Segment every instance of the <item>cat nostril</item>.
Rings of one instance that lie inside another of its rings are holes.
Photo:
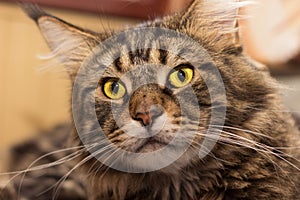
[[[150,110],[150,112],[146,112],[142,113],[140,112],[136,113],[135,118],[135,120],[139,121],[145,126],[151,125],[155,118],[159,117],[162,113],[161,111],[157,110]]]
[[[141,122],[142,122],[143,125],[146,126],[150,125],[152,122],[152,118],[150,114],[151,113],[137,113],[135,117],[135,119]]]

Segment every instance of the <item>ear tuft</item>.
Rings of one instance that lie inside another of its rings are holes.
[[[49,16],[51,15],[47,13],[38,6],[39,5],[28,3],[19,3],[20,6],[23,11],[32,19],[37,23],[39,18],[43,16]]]

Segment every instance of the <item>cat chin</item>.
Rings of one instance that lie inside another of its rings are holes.
[[[199,164],[200,160],[199,155],[196,151],[189,149],[182,155],[182,156],[168,166],[159,170],[158,171],[165,174],[175,174],[182,173],[182,170],[184,170],[188,167],[192,165]]]
[[[134,157],[132,158],[127,159],[127,161],[123,162],[121,168],[125,169],[129,169],[130,172],[134,172],[142,173],[146,172],[153,173],[157,172],[165,174],[176,174],[181,173],[182,170],[187,167],[192,163],[199,162],[200,158],[199,157],[195,152],[196,151],[188,150],[185,152],[180,156],[168,165],[166,164],[167,160],[167,159],[160,155],[154,156],[153,159],[136,160]],[[160,166],[164,165],[164,167]]]

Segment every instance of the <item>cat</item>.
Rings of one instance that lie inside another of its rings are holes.
[[[46,138],[40,138],[19,148],[15,153],[15,157],[27,159],[23,151],[33,147],[36,157],[46,155],[29,167],[23,183],[19,176],[13,179],[16,191],[10,193],[11,199],[15,198],[20,184],[19,196],[25,199],[50,199],[52,195],[58,199],[124,199],[128,200],[143,199],[300,199],[300,169],[299,156],[300,132],[291,114],[286,112],[276,89],[278,85],[271,77],[266,67],[255,62],[244,53],[242,42],[238,33],[239,8],[246,6],[248,2],[232,0],[193,0],[184,11],[128,28],[123,31],[99,33],[77,27],[45,12],[35,5],[23,4],[23,9],[36,23],[54,55],[65,67],[73,84],[72,105],[73,122],[71,127],[64,126],[49,133]],[[41,150],[41,143],[53,147],[49,154]],[[59,181],[60,185],[53,187],[54,181]],[[68,139],[70,143],[69,148],[64,148]],[[59,140],[49,139],[59,135]]]

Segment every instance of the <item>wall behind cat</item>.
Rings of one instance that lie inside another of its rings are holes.
[[[284,64],[291,59],[295,58],[300,51],[300,0],[254,0],[252,5],[242,10],[242,14],[246,16],[246,20],[241,21],[242,25],[241,34],[245,43],[246,50],[251,56],[257,60],[267,64],[274,65]]]

